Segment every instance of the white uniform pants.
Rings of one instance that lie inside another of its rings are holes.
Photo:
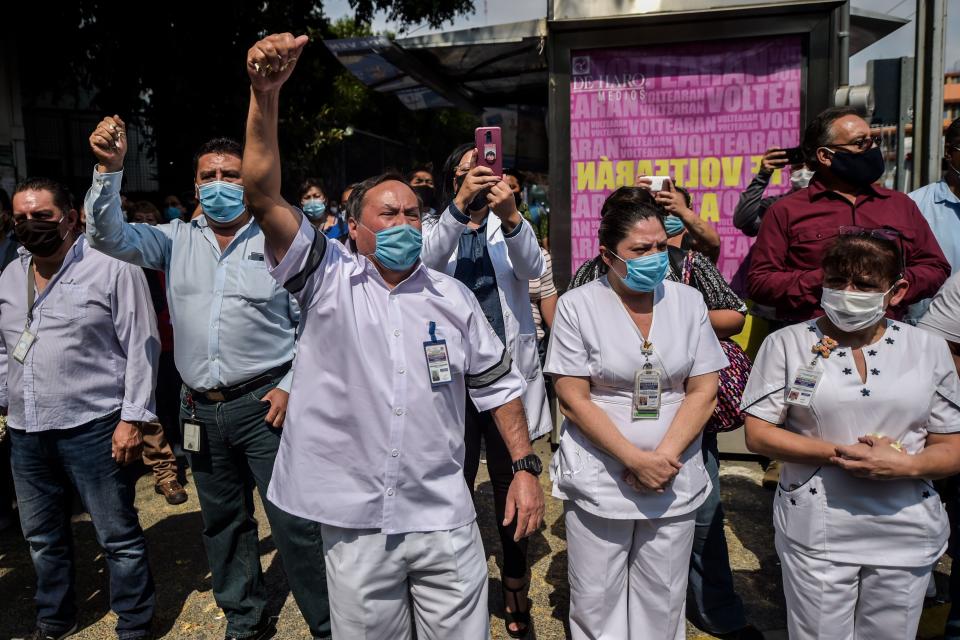
[[[479,530],[475,522],[450,531],[388,535],[372,530],[347,529],[326,525],[322,525],[333,637],[355,640],[405,640],[412,637],[410,605],[420,640],[487,640],[489,636],[489,615],[487,603],[488,568]]]
[[[798,552],[778,533],[776,537],[776,548],[781,561],[783,584],[787,610],[788,634],[791,640],[902,640],[916,637],[927,585],[933,566],[918,568],[903,568],[851,565],[816,559]]]
[[[648,520],[615,520],[592,515],[567,501],[565,518],[567,539],[570,598],[570,627],[573,640],[681,640],[686,637],[685,608],[689,560],[695,529],[695,513],[676,517]]]

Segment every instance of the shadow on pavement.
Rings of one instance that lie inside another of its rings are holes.
[[[158,638],[171,632],[189,597],[194,591],[205,592],[211,589],[208,564],[202,540],[203,523],[199,511],[170,514],[145,531],[151,567],[157,590],[157,608],[153,628]],[[0,566],[3,570],[0,580],[0,600],[3,604],[3,614],[0,618],[0,638],[24,635],[32,629],[35,622],[34,600],[36,579],[27,544],[16,526],[0,534]],[[82,629],[100,621],[110,611],[107,563],[102,551],[97,543],[92,522],[84,520],[73,523],[75,575],[75,597]],[[278,615],[286,600],[289,590],[280,559],[277,553],[264,574],[269,596],[267,615]],[[270,536],[261,541],[261,556],[272,553],[275,549]]]

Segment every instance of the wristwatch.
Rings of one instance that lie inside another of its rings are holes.
[[[514,474],[520,471],[525,471],[537,476],[541,475],[542,469],[542,463],[536,454],[532,453],[512,463],[512,469]]]

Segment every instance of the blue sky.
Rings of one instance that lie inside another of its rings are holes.
[[[461,18],[439,30],[432,29],[425,25],[411,27],[406,33],[412,35],[421,35],[438,31],[498,24],[540,18],[546,15],[546,0],[475,0],[475,14]],[[865,81],[866,61],[875,58],[890,58],[913,55],[915,25],[912,20],[910,24],[906,25],[852,57],[850,63],[850,82],[855,84]],[[960,0],[947,0],[948,8],[947,41],[944,67],[948,70],[960,71],[960,17]],[[853,5],[870,11],[911,19],[915,13],[916,0],[853,0]],[[325,13],[333,18],[352,14],[347,0],[327,0],[324,4]],[[389,23],[381,14],[375,21],[374,28],[378,31],[387,30],[399,32],[398,25]]]

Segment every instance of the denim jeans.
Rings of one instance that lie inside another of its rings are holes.
[[[715,634],[729,633],[747,626],[742,600],[735,592],[724,530],[724,514],[721,502],[719,480],[719,461],[716,434],[704,433],[702,439],[702,451],[704,463],[711,480],[712,488],[705,501],[696,512],[696,524],[689,571],[687,597],[687,618],[702,630]]]
[[[74,577],[73,550],[70,516],[71,485],[75,487],[92,519],[97,540],[104,551],[108,567],[111,607],[118,617],[116,627],[117,637],[123,640],[144,637],[149,630],[155,607],[155,589],[148,563],[145,540],[134,505],[134,477],[129,469],[120,467],[112,458],[112,435],[120,418],[118,412],[75,428],[32,433],[11,429],[12,465],[22,527],[37,575],[37,626],[47,632],[56,634],[71,628],[78,619],[74,597]]]
[[[194,396],[192,409],[186,402],[187,388],[181,392],[181,419],[197,421],[201,426],[201,453],[188,452],[204,524],[203,539],[211,570],[214,596],[227,617],[227,634],[242,638],[251,636],[263,618],[267,595],[260,564],[257,523],[254,517],[253,487],[258,489],[272,532],[272,537],[282,559],[291,590],[314,638],[330,637],[330,624],[326,577],[320,524],[288,514],[270,503],[266,497],[282,432],[263,421],[270,406],[260,400],[278,383],[278,379],[250,393],[227,402],[208,401],[199,395]]]

